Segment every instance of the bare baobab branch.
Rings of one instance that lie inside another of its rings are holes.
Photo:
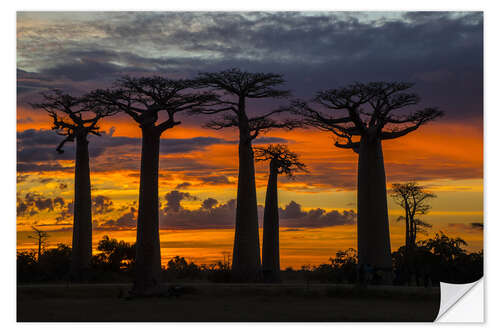
[[[435,108],[427,108],[423,110],[418,111],[406,117],[398,119],[391,118],[386,120],[386,123],[406,124],[411,123],[415,124],[402,129],[396,129],[389,132],[381,132],[381,138],[382,140],[398,138],[418,129],[421,125],[433,120],[443,115],[443,112]]]
[[[295,153],[290,151],[286,145],[280,144],[270,145],[266,147],[257,147],[254,149],[255,153],[255,161],[272,161],[274,170],[279,174],[283,173],[292,178],[294,174],[299,171],[308,172],[305,164],[299,161],[298,155]]]

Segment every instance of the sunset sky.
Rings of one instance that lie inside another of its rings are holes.
[[[18,250],[34,247],[33,240],[28,238],[32,224],[50,232],[49,245],[71,242],[74,157],[74,147],[67,145],[63,155],[54,150],[62,138],[51,130],[50,118],[44,111],[32,109],[28,103],[40,101],[39,93],[50,88],[58,88],[76,95],[98,88],[108,87],[120,76],[162,75],[174,78],[190,78],[202,71],[216,71],[236,67],[253,72],[274,72],[282,74],[287,82],[283,87],[292,91],[294,97],[309,99],[319,90],[338,87],[358,81],[407,81],[416,83],[413,89],[422,98],[419,107],[438,107],[446,112],[444,117],[402,138],[383,142],[388,187],[395,182],[417,181],[438,196],[424,220],[434,226],[428,235],[441,230],[451,236],[459,236],[468,242],[470,251],[481,250],[483,244],[483,191],[483,18],[481,13],[330,12],[280,13],[176,13],[144,12],[34,13],[20,12],[17,17],[17,209]],[[199,263],[219,261],[232,250],[237,174],[237,129],[216,131],[202,127],[207,117],[180,115],[181,125],[167,131],[162,135],[159,179],[161,240],[163,263],[177,254]],[[293,180],[282,176],[279,180],[281,267],[325,263],[338,250],[356,246],[356,186],[357,156],[353,151],[335,148],[332,135],[313,129],[274,130],[256,140],[255,144],[286,143],[308,167],[309,174],[298,174]],[[134,243],[140,167],[140,129],[127,115],[118,115],[101,121],[102,137],[90,137],[91,172],[95,245],[104,234]],[[404,243],[404,226],[395,220],[403,211],[388,198],[392,251]],[[256,162],[258,204],[264,205],[268,165]],[[247,103],[251,114],[263,113],[287,101],[262,100]]]

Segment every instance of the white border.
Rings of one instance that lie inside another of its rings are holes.
[[[498,258],[499,216],[497,204],[500,197],[500,188],[499,175],[495,172],[499,167],[499,132],[497,127],[500,122],[498,97],[500,90],[499,79],[500,75],[498,62],[500,58],[498,35],[500,31],[500,18],[497,1],[472,1],[458,0],[450,1],[422,0],[413,2],[393,1],[348,1],[342,2],[310,0],[306,1],[284,0],[267,1],[258,0],[236,5],[235,1],[221,0],[202,1],[184,0],[176,3],[148,0],[134,1],[115,1],[87,0],[80,3],[60,0],[50,1],[24,0],[20,1],[5,1],[2,5],[1,17],[3,50],[2,54],[2,81],[3,111],[1,136],[3,153],[1,203],[3,228],[1,246],[2,264],[1,285],[3,289],[1,294],[2,306],[0,310],[3,331],[18,330],[22,331],[53,332],[103,330],[137,331],[137,325],[147,325],[148,332],[162,332],[166,330],[206,332],[232,332],[236,330],[240,333],[284,329],[291,333],[302,332],[312,325],[315,331],[349,330],[396,332],[418,332],[437,329],[456,332],[476,330],[482,328],[498,326],[498,321],[493,314],[499,310],[492,304],[496,301],[495,296],[499,294],[498,283],[488,283],[488,281],[500,281],[498,264],[488,266],[489,258]],[[424,328],[421,324],[406,325],[400,324],[354,324],[317,324],[164,324],[15,324],[15,278],[14,274],[15,266],[14,254],[15,248],[15,162],[15,96],[15,65],[16,61],[15,46],[15,19],[17,10],[197,10],[379,10],[485,10],[485,226],[486,279],[487,287],[486,325],[477,326],[448,324],[444,325],[428,325]],[[492,317],[488,316],[488,309],[493,309]]]

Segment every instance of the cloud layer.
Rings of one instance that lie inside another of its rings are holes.
[[[449,118],[476,117],[482,112],[483,18],[481,12],[393,12],[381,13],[359,12],[273,12],[217,12],[213,13],[175,12],[93,13],[18,13],[18,87],[20,103],[25,103],[34,97],[36,92],[46,87],[60,87],[76,92],[107,85],[119,76],[126,74],[139,75],[159,73],[173,77],[191,76],[200,71],[222,70],[231,67],[241,67],[251,71],[274,71],[284,74],[289,88],[298,96],[309,97],[316,91],[356,81],[379,80],[393,80],[414,81],[426,104],[446,107]]]

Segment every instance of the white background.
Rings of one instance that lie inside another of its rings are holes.
[[[21,0],[15,1],[4,0],[2,4],[1,17],[2,49],[1,91],[2,100],[0,127],[2,158],[0,162],[1,172],[1,232],[0,299],[1,332],[8,332],[12,330],[46,332],[66,332],[111,331],[130,332],[140,330],[151,332],[200,332],[207,333],[236,332],[241,333],[276,330],[289,333],[297,333],[306,331],[323,332],[411,332],[433,331],[474,332],[485,329],[499,331],[498,301],[500,280],[499,275],[499,214],[497,209],[500,198],[499,166],[500,145],[498,124],[500,124],[500,73],[499,69],[500,53],[500,13],[498,1],[425,0],[411,1],[329,1],[309,0],[305,1],[255,0],[239,4],[235,1],[212,0],[206,1],[185,0],[179,1],[121,1],[85,0],[80,3],[76,1]],[[70,10],[164,10],[354,10],[358,11],[369,10],[389,11],[400,10],[484,10],[485,63],[484,71],[485,85],[485,218],[485,278],[485,325],[471,324],[299,324],[149,324],[16,324],[15,254],[16,232],[15,224],[16,212],[16,163],[16,97],[16,14],[17,10],[42,10],[47,11]]]

